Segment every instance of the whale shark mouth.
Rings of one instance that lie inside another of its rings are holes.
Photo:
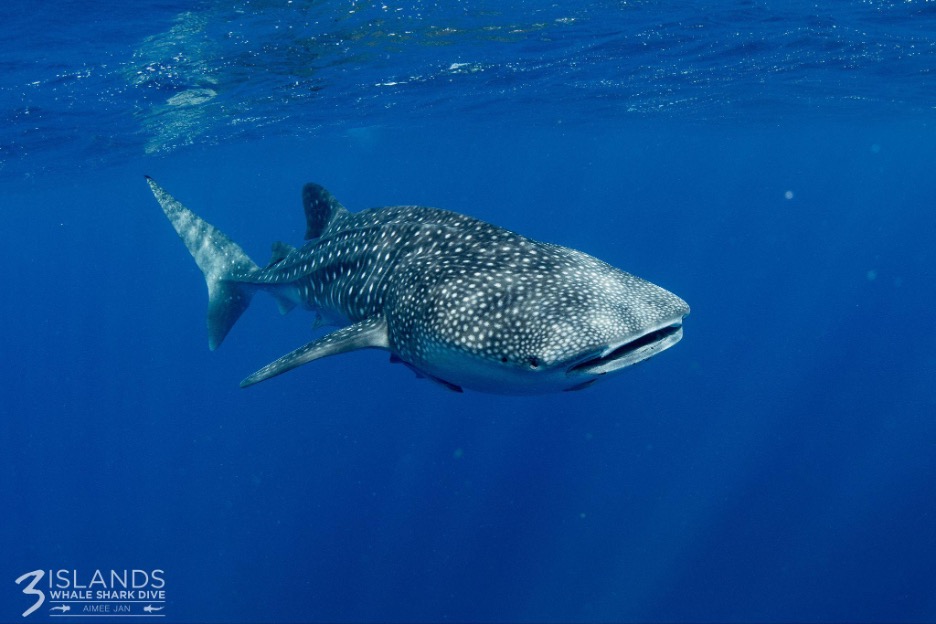
[[[599,355],[590,357],[577,363],[568,369],[567,375],[599,375],[614,371],[637,363],[647,359],[671,347],[681,340],[683,332],[681,320],[648,332],[636,338],[617,345],[612,345],[603,350]]]

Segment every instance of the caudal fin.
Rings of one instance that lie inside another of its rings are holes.
[[[207,321],[210,350],[216,349],[241,315],[248,307],[255,290],[255,285],[245,281],[259,268],[238,245],[216,228],[200,218],[164,190],[150,176],[144,176],[164,212],[205,276],[209,298]]]

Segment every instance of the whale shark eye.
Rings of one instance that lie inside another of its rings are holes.
[[[508,360],[507,356],[502,356],[500,359],[501,362],[503,363],[507,363],[508,361]]]
[[[529,359],[529,363],[532,369],[533,368],[538,368],[539,366],[539,362],[538,358],[534,357],[530,357]]]

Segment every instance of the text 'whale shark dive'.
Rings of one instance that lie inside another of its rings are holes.
[[[670,292],[574,249],[536,241],[465,215],[439,209],[413,206],[382,207],[351,213],[320,185],[308,184],[303,188],[307,244],[297,249],[279,241],[273,245],[273,256],[266,268],[257,266],[234,241],[194,214],[147,176],[147,181],[161,207],[204,274],[209,294],[207,321],[210,349],[218,347],[258,290],[272,294],[284,314],[297,305],[318,312],[317,324],[334,324],[341,328],[301,346],[242,380],[241,387],[250,386],[322,357],[370,347],[390,351],[391,361],[405,363],[418,374],[459,392],[464,388],[503,394],[528,394],[582,389],[606,374],[650,358],[677,343],[682,338],[682,320],[690,311],[685,301]]]

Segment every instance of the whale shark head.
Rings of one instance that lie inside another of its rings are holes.
[[[673,293],[574,249],[534,242],[535,261],[530,263],[493,262],[470,264],[472,269],[436,280],[433,266],[419,266],[401,304],[405,308],[390,318],[413,319],[399,331],[390,323],[390,344],[398,348],[401,357],[422,372],[449,385],[502,394],[533,394],[585,388],[604,376],[647,359],[675,345],[682,337],[682,320],[690,312],[687,303]],[[416,284],[421,281],[429,284],[421,289]]]

